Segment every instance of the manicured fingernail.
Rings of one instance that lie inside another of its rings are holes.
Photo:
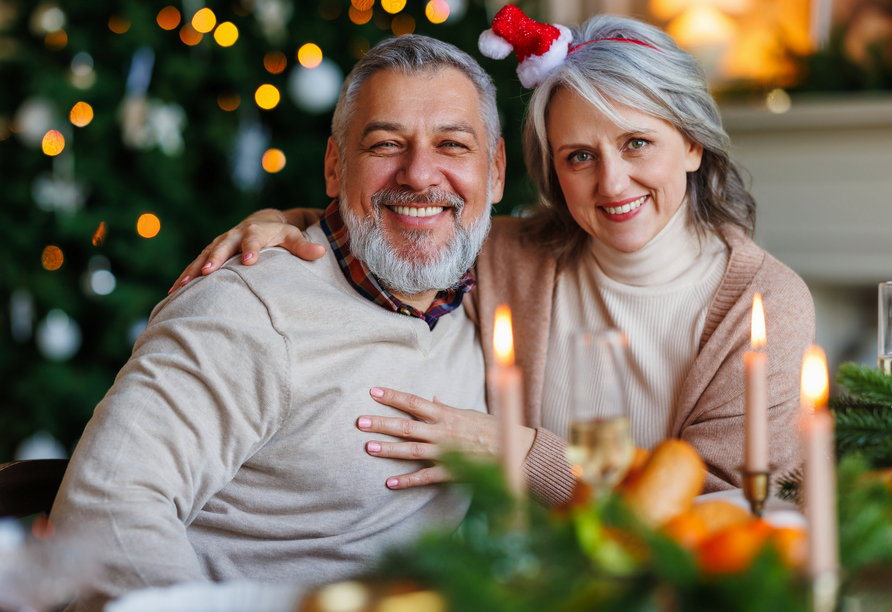
[[[367,444],[367,448],[368,452],[375,453],[380,452],[381,448],[381,444],[374,442],[370,442]]]
[[[381,389],[377,388],[374,388],[370,389],[370,394],[374,397],[378,398],[383,397],[384,393],[385,392]]]
[[[213,263],[209,262],[202,267],[202,270],[205,270],[211,267]]]
[[[391,478],[387,480],[386,485],[387,487],[392,489],[397,487],[399,483],[398,479],[396,478]]]
[[[176,285],[172,286],[167,293],[169,295],[173,292],[176,287]]]
[[[371,427],[372,423],[370,419],[366,417],[362,417],[358,419],[358,427],[362,429],[366,429],[370,427]]]
[[[245,263],[253,258],[253,253],[248,253],[244,255],[243,260]]]
[[[183,286],[191,279],[189,278],[191,277],[187,276],[181,281],[180,285]]]

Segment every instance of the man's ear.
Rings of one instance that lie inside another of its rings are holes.
[[[504,189],[506,174],[506,159],[504,139],[500,138],[493,159],[491,171],[492,203],[497,203],[502,199]]]
[[[340,174],[342,165],[338,148],[333,137],[329,137],[325,157],[324,173],[326,184],[326,195],[331,198],[338,198],[340,189]]]

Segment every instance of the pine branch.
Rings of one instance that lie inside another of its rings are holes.
[[[833,411],[842,410],[877,411],[890,407],[885,404],[865,400],[861,398],[848,395],[833,396],[829,400],[829,406]]]
[[[840,366],[837,375],[837,383],[848,391],[852,395],[867,401],[882,404],[886,406],[892,406],[892,376],[886,375],[878,369],[868,367],[853,363],[845,363]]]
[[[801,504],[801,490],[804,477],[801,467],[796,467],[785,473],[777,479],[776,484],[778,488],[777,494],[778,498],[798,504]]]
[[[837,453],[839,457],[856,452],[860,452],[876,467],[883,467],[892,465],[892,407],[880,407],[873,409],[842,408],[834,410]]]

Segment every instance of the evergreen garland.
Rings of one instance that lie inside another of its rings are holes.
[[[848,394],[831,398],[830,405],[835,418],[835,428],[837,455],[841,457],[855,453],[862,455],[874,468],[892,467],[892,377],[877,369],[850,363],[840,365],[836,381]]]

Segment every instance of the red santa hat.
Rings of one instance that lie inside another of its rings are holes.
[[[528,17],[517,7],[509,4],[503,7],[493,19],[492,28],[482,33],[478,42],[479,49],[483,55],[495,59],[504,59],[514,50],[519,62],[517,72],[523,87],[534,88],[553,70],[563,62],[567,55],[572,39],[570,30],[566,26],[543,24],[535,21]]]

